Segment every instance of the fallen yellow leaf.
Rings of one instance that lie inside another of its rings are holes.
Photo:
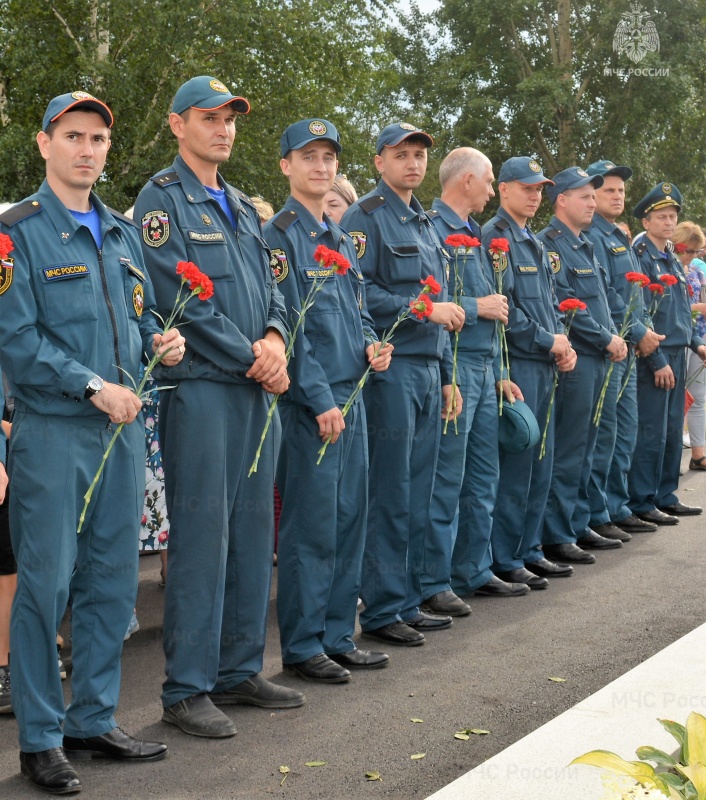
[[[420,724],[418,723],[423,723],[423,720],[418,718],[411,718],[410,722]]]
[[[417,760],[421,759],[425,757],[426,753],[419,753],[417,754],[411,755],[411,760]]]
[[[312,761],[308,762],[305,762],[305,766],[310,767],[318,767],[326,765],[327,762],[323,761]]]
[[[566,682],[566,678],[556,677],[549,677],[548,680],[554,682],[561,683]]]
[[[383,782],[379,772],[375,771],[365,772],[366,780],[371,781],[378,781]]]

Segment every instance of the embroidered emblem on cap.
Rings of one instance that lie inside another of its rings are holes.
[[[361,259],[366,252],[367,236],[363,231],[351,231],[349,234],[353,240],[355,247],[357,258]]]
[[[606,162],[604,166],[605,166],[606,169],[611,169],[615,168],[615,164],[614,164],[611,162]]]
[[[401,129],[409,131],[416,131],[417,129],[414,125],[407,123],[400,123],[399,126]]]
[[[14,267],[14,259],[7,257],[0,260],[0,296],[7,291],[12,283]]]
[[[327,131],[326,125],[321,121],[316,120],[311,122],[308,127],[310,132],[315,135],[318,136],[324,135]]]
[[[165,243],[168,239],[170,234],[170,226],[168,214],[162,210],[148,212],[142,219],[141,224],[143,241],[149,246],[154,247],[158,247]]]
[[[230,93],[226,86],[220,81],[214,79],[210,81],[210,87],[215,91],[223,93]]]
[[[668,183],[663,183],[661,189],[662,187],[662,192],[666,195],[668,195],[672,193],[672,185]]]
[[[587,173],[581,168],[577,168],[576,173],[581,177],[589,177],[588,173]]]
[[[528,164],[529,167],[533,172],[537,173],[541,172],[541,168],[539,164],[534,160],[530,160]]]
[[[285,252],[280,249],[273,249],[271,252],[270,265],[273,275],[277,283],[281,282],[287,277],[289,270],[288,260]]]
[[[94,96],[84,91],[76,91],[71,94],[71,97],[76,100],[82,100],[95,99]]]
[[[135,287],[133,291],[132,298],[134,308],[137,316],[140,317],[142,316],[144,304],[144,293],[142,284],[138,283]]]

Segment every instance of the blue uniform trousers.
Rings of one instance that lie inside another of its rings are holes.
[[[581,353],[578,357],[577,364],[573,371],[561,375],[557,390],[555,413],[556,417],[554,463],[544,522],[543,544],[575,543],[583,535],[589,521],[588,485],[595,443],[598,430],[593,423],[593,414],[605,373],[606,361],[603,355],[589,355]]]
[[[627,360],[614,364],[604,401],[603,409],[594,447],[591,471],[588,483],[588,497],[590,513],[590,527],[606,524],[612,521],[608,501],[608,488],[611,469],[616,452],[618,419],[618,408],[617,399],[625,374]]]
[[[223,383],[194,379],[179,382],[175,389],[160,393],[159,431],[164,461],[166,498],[170,525],[163,639],[166,661],[162,698],[165,708],[197,693],[228,691],[262,669],[274,545],[273,491],[275,455],[274,430],[269,430],[256,474],[247,477],[265,421],[269,403],[267,394],[257,385]]]
[[[641,358],[637,362],[638,434],[634,457],[629,476],[630,508],[635,512],[645,512],[657,507],[675,504],[678,500],[675,494],[678,484],[681,461],[685,387],[685,349],[681,347],[660,347],[674,373],[676,384],[674,389],[667,391],[657,388],[654,383],[654,373]]]
[[[144,499],[144,428],[141,414],[133,424],[125,426],[114,446],[94,493],[81,534],[76,533],[85,493],[91,483],[115,428],[100,420],[35,414],[16,407],[11,445],[11,471],[10,528],[19,575],[11,619],[12,663],[12,704],[18,722],[21,751],[34,752],[62,746],[63,734],[82,738],[104,734],[118,725],[113,715],[119,699],[123,639],[135,603],[137,588],[139,522]],[[57,662],[56,637],[71,591],[72,601],[72,702],[66,710]]]
[[[357,600],[359,595],[367,511],[367,435],[364,406],[361,398],[345,416],[346,427],[336,444],[329,444],[321,464],[317,466],[318,452],[322,444],[315,418],[300,405],[281,402],[282,443],[277,470],[277,483],[282,499],[278,546],[278,581],[277,604],[283,662],[288,663],[302,662],[322,652],[333,654],[347,652],[355,648],[352,638],[355,626]]]
[[[493,572],[510,571],[542,558],[541,544],[542,522],[551,477],[554,445],[554,410],[547,434],[545,458],[539,460],[540,444],[519,454],[500,453],[500,479],[495,508],[491,540],[493,559]],[[514,357],[511,364],[511,378],[521,389],[526,403],[535,415],[542,433],[547,415],[555,370],[552,364]]]
[[[361,594],[366,607],[359,617],[363,630],[371,630],[401,620],[409,620],[416,615],[421,599],[421,575],[424,552],[424,542],[432,494],[441,428],[441,386],[438,360],[404,355],[394,357],[389,370],[373,375],[364,391],[367,418],[370,463],[368,528],[364,553]]]
[[[459,594],[467,594],[491,580],[491,564],[490,535],[499,475],[497,435],[498,413],[492,357],[476,363],[458,363],[457,381],[463,397],[463,407],[458,422],[458,436],[453,422],[449,422],[446,434],[442,434],[425,542],[424,567],[421,577],[423,598],[452,589]]]
[[[632,514],[629,504],[628,476],[633,459],[637,438],[638,421],[636,364],[630,371],[626,387],[617,405],[617,427],[615,448],[609,472],[606,493],[607,502],[610,519],[615,522],[623,520]],[[630,365],[625,365],[623,372],[623,380],[626,371]]]

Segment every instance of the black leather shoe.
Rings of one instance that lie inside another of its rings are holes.
[[[294,663],[283,663],[283,667],[284,671],[294,674],[305,680],[326,683],[339,683],[348,682],[351,676],[350,672],[332,660],[325,653],[320,653],[302,662]]]
[[[256,674],[237,685],[233,689],[222,692],[209,692],[209,697],[215,706],[226,705],[248,705],[266,708],[294,708],[303,705],[305,701],[305,696],[297,690],[275,684]]]
[[[524,568],[520,568],[512,570],[498,573],[496,576],[507,583],[519,583],[524,584],[533,590],[547,589],[549,583],[547,579],[536,575]]]
[[[471,607],[460,598],[452,591],[446,591],[437,593],[423,601],[422,610],[432,614],[453,616],[466,616],[471,614]]]
[[[65,752],[73,757],[98,757],[122,760],[145,761],[154,761],[163,759],[167,753],[167,745],[157,742],[148,742],[135,739],[117,727],[107,733],[97,736],[85,738],[76,738],[65,735],[63,742]]]
[[[384,653],[364,650],[356,648],[345,653],[335,654],[328,654],[328,657],[339,665],[348,669],[378,669],[388,667],[390,659],[388,655]]]
[[[609,539],[617,540],[623,542],[631,541],[632,537],[630,533],[623,530],[615,525],[611,522],[596,526],[592,526],[591,529],[600,536]]]
[[[679,521],[677,517],[673,515],[665,513],[655,508],[649,511],[643,512],[635,512],[635,516],[644,521],[652,523],[656,525],[676,525]]]
[[[416,616],[409,620],[404,621],[406,625],[418,631],[427,632],[442,630],[451,627],[452,623],[452,619],[448,616],[440,616],[429,614],[423,611],[419,611]]]
[[[525,564],[525,568],[534,574],[544,578],[561,577],[570,577],[573,573],[573,568],[569,565],[552,562],[545,558],[530,562]]]
[[[82,788],[77,773],[66,757],[63,748],[57,747],[42,751],[28,753],[20,751],[20,758],[21,772],[34,784],[45,791],[56,794],[70,794],[80,792]]]
[[[681,502],[676,503],[671,505],[659,507],[659,510],[669,515],[678,516],[688,516],[699,515],[703,513],[703,509],[701,507],[693,506],[689,506]]]
[[[194,695],[164,709],[162,719],[163,721],[178,727],[184,732],[191,735],[208,738],[227,738],[235,735],[237,731],[233,722],[215,706],[206,694]]]
[[[577,540],[577,544],[580,548],[606,550],[607,549],[616,549],[622,547],[622,542],[618,540],[608,539],[598,534],[589,528],[587,528],[582,537]]]
[[[525,595],[529,592],[529,588],[527,584],[523,582],[507,582],[494,575],[487,583],[475,590],[475,594],[484,596],[503,597],[516,597]]]
[[[416,646],[423,645],[425,641],[424,634],[412,628],[406,624],[398,621],[378,628],[361,632],[364,637],[375,639],[390,644],[405,646]]]
[[[614,521],[614,525],[622,530],[630,533],[653,532],[657,530],[657,524],[643,520],[633,514],[628,517],[620,520]]]
[[[546,556],[553,561],[558,562],[564,562],[586,564],[594,564],[596,559],[594,555],[583,550],[575,544],[571,543],[562,543],[560,544],[551,544],[543,545],[542,549]]]

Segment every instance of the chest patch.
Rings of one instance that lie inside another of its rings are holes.
[[[281,282],[286,278],[289,273],[289,269],[288,260],[285,252],[279,248],[271,250],[270,266],[274,277],[277,283]]]
[[[134,288],[132,295],[132,298],[134,309],[138,317],[142,316],[144,304],[144,293],[142,284],[137,284]]]
[[[14,261],[11,257],[0,259],[0,296],[9,289],[13,279]]]
[[[154,247],[158,247],[164,244],[169,239],[170,233],[170,222],[167,212],[160,210],[155,210],[144,215],[141,221],[142,233],[143,241],[149,246]]]
[[[500,272],[506,270],[508,265],[508,258],[506,253],[502,252],[491,252],[491,256],[492,260],[493,268],[496,272]]]
[[[555,274],[559,272],[561,268],[561,259],[558,253],[553,251],[548,251],[547,255],[553,272]]]
[[[190,240],[202,243],[225,242],[225,234],[221,231],[205,232],[201,232],[189,230],[188,235]]]
[[[349,235],[352,237],[355,247],[356,255],[359,260],[364,256],[366,250],[367,238],[366,234],[361,231],[351,231]]]
[[[66,265],[47,267],[42,270],[47,281],[54,281],[77,278],[90,274],[88,266],[84,264],[78,264],[74,265]]]
[[[538,274],[538,269],[536,265],[518,265],[517,269],[520,274]]]

